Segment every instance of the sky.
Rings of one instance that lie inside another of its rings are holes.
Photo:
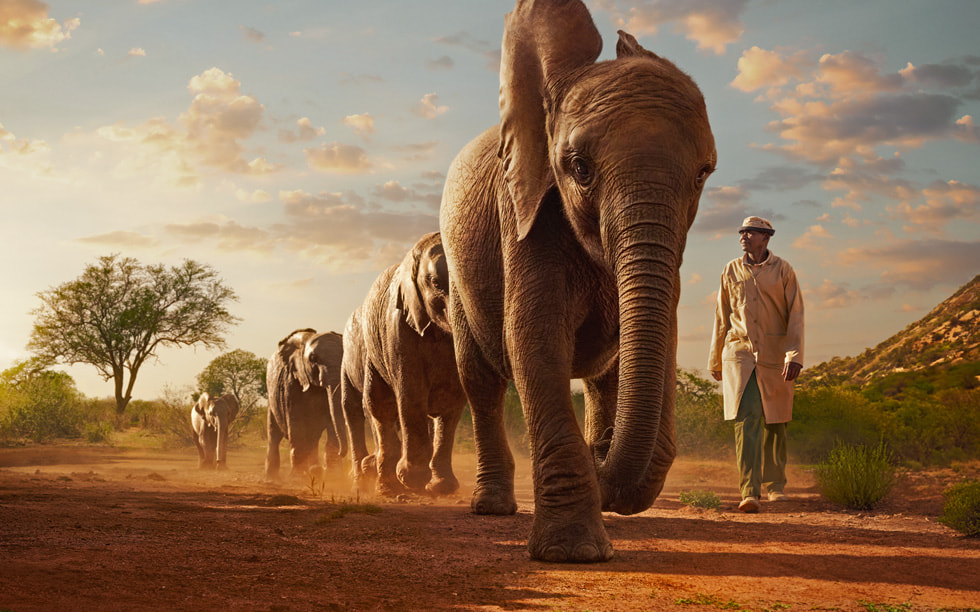
[[[227,334],[227,350],[242,349],[266,358],[293,329],[341,330],[379,272],[399,260],[422,233],[438,230],[438,208],[446,170],[460,147],[497,121],[498,66],[504,17],[513,1],[293,0],[0,0],[0,371],[25,358],[38,293],[74,279],[101,256],[116,253],[150,264],[177,265],[186,257],[213,267],[239,297],[229,310],[242,320]],[[618,28],[689,73],[704,93],[718,152],[718,169],[707,182],[682,265],[678,365],[704,372],[719,276],[726,262],[740,255],[736,229],[746,215],[766,216],[777,229],[769,248],[796,268],[806,303],[806,365],[864,352],[921,317],[980,272],[980,46],[980,3],[973,0],[593,0],[586,2],[605,41],[601,60],[613,58]],[[133,397],[148,400],[189,384],[223,350],[164,349],[140,371]],[[90,365],[64,368],[88,397],[110,397],[113,388]]]

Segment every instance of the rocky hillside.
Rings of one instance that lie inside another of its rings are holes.
[[[804,371],[801,383],[832,384],[841,383],[861,386],[894,373],[918,371],[935,368],[942,368],[961,363],[980,362],[980,274],[921,319],[878,345],[855,357],[835,358]]]

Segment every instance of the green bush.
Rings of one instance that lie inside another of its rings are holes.
[[[718,391],[717,383],[699,377],[696,372],[680,368],[677,372],[674,421],[675,425],[675,439],[678,455],[710,458],[731,457],[734,452],[734,438],[731,423],[724,420],[722,395]]]
[[[684,505],[691,506],[696,508],[711,509],[719,509],[721,505],[721,500],[714,492],[708,491],[681,491],[679,495],[679,501]]]
[[[793,419],[789,426],[790,443],[789,450],[796,459],[804,463],[813,463],[828,455],[839,441],[850,445],[871,445],[882,438],[882,418],[880,413],[870,401],[857,391],[843,386],[827,387],[798,389],[794,399]]]
[[[76,390],[74,380],[67,373],[47,370],[47,364],[35,358],[14,365],[0,374],[0,438],[7,440],[25,438],[39,443],[57,438],[72,438],[80,436],[85,419],[85,414],[82,395]]]
[[[943,515],[938,518],[939,522],[967,536],[974,537],[980,536],[980,480],[965,480],[944,491],[945,502],[943,510]]]
[[[872,508],[888,494],[896,482],[896,471],[892,461],[891,454],[882,441],[875,446],[861,445],[850,445],[838,442],[825,461],[816,465],[816,480],[821,494],[829,500],[849,508],[867,510]]]

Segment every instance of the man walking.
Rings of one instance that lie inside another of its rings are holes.
[[[736,459],[739,466],[741,498],[739,511],[754,513],[759,511],[762,486],[766,488],[769,501],[786,500],[787,424],[792,419],[793,383],[802,369],[804,337],[804,309],[802,295],[794,270],[789,263],[771,253],[767,247],[774,230],[770,221],[752,216],[745,219],[738,231],[744,255],[729,262],[723,271],[716,309],[708,368],[715,380],[722,381],[725,420],[735,420]]]

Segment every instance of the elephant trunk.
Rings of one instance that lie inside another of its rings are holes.
[[[673,440],[660,440],[662,425],[672,425],[673,389],[666,388],[674,373],[678,271],[684,242],[684,234],[678,234],[672,221],[658,220],[655,214],[675,210],[674,206],[646,203],[627,206],[622,214],[620,230],[616,232],[612,250],[619,293],[620,335],[618,401],[611,441],[606,455],[598,467],[603,509],[624,514],[633,514],[648,509],[662,488],[666,471],[673,459]],[[669,458],[663,458],[665,444]]]

